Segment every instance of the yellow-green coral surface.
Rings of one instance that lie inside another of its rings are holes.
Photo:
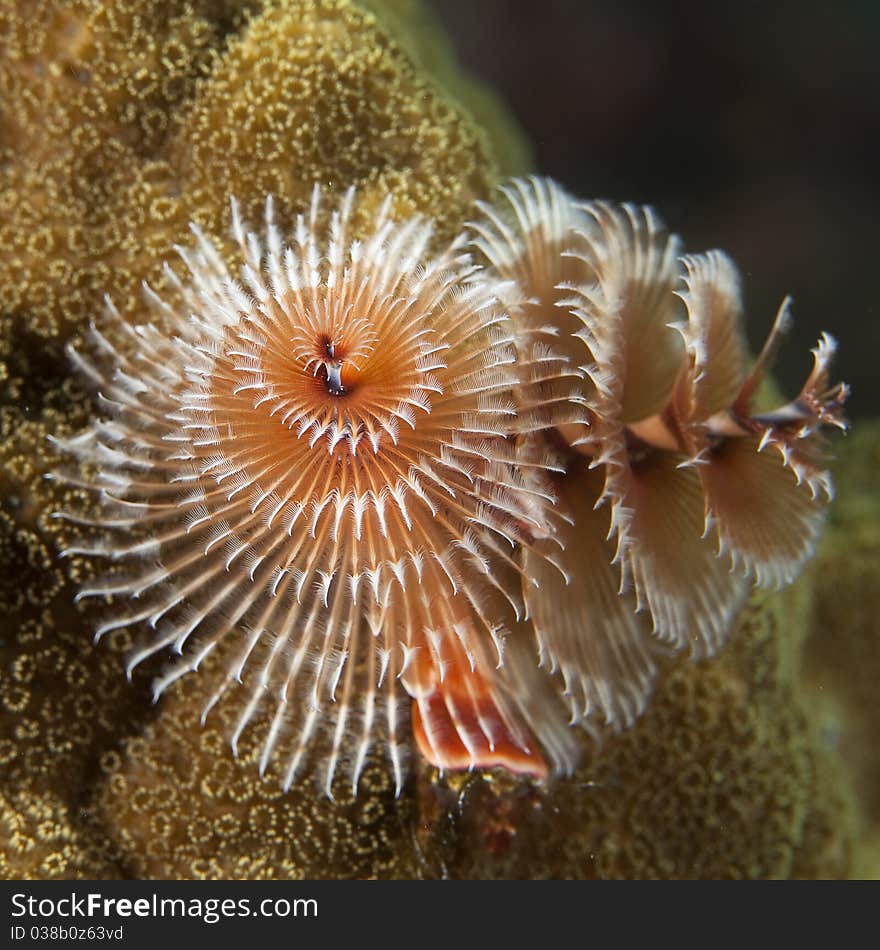
[[[546,791],[490,774],[441,781],[426,768],[396,798],[382,766],[371,766],[356,800],[340,787],[331,802],[306,783],[285,794],[254,766],[258,730],[233,760],[222,714],[201,727],[196,713],[211,670],[178,683],[157,707],[149,703],[149,669],[127,683],[122,673],[123,632],[94,648],[89,633],[94,619],[72,605],[81,564],[62,565],[56,556],[62,525],[49,517],[63,498],[41,475],[58,463],[45,436],[77,429],[92,411],[90,398],[71,377],[62,344],[102,315],[104,293],[133,321],[145,318],[139,291],[143,279],[168,293],[160,268],[193,219],[219,241],[227,236],[231,192],[253,218],[268,191],[275,195],[284,221],[303,206],[315,181],[334,191],[358,185],[360,221],[393,189],[399,214],[420,211],[437,219],[438,239],[454,233],[501,174],[520,171],[526,151],[488,95],[457,74],[422,9],[409,1],[283,0],[242,5],[231,0],[121,0],[43,3],[18,1],[0,8],[0,596],[0,877],[105,877],[830,876],[878,872],[871,848],[853,842],[877,840],[879,763],[864,752],[876,719],[868,671],[877,668],[876,609],[853,607],[854,591],[877,582],[878,513],[867,500],[866,459],[877,455],[880,438],[852,440],[821,567],[785,594],[752,601],[720,659],[670,670],[640,724],[586,755],[580,772]],[[846,556],[851,531],[865,556],[855,575]],[[809,678],[801,676],[806,635]],[[829,703],[812,702],[820,686]]]

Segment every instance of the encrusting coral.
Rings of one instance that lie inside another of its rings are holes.
[[[142,323],[141,280],[172,300],[176,289],[161,275],[161,262],[173,243],[185,243],[189,218],[228,252],[228,193],[237,193],[247,218],[256,219],[266,193],[275,194],[282,226],[307,205],[312,181],[329,182],[337,193],[354,183],[363,197],[351,227],[362,235],[389,190],[400,196],[395,218],[418,212],[438,221],[438,240],[456,233],[498,177],[488,139],[410,60],[371,13],[350,2],[289,2],[267,4],[248,19],[228,4],[181,4],[177,17],[146,3],[72,4],[29,20],[28,4],[12,8],[0,79],[21,109],[0,116],[4,212],[0,268],[9,404],[3,408],[4,576],[17,578],[3,594],[15,605],[3,643],[3,876],[561,876],[838,876],[849,872],[849,803],[793,687],[809,590],[804,580],[781,600],[765,598],[748,607],[721,658],[676,669],[660,683],[650,708],[630,732],[614,737],[570,779],[543,790],[488,774],[444,781],[425,771],[397,797],[388,767],[370,756],[363,765],[360,796],[339,783],[330,802],[305,784],[286,793],[256,770],[268,721],[242,737],[237,764],[226,746],[233,726],[224,708],[201,729],[198,715],[212,688],[210,670],[172,684],[156,708],[149,705],[150,662],[127,683],[119,671],[133,644],[122,630],[96,649],[72,597],[89,565],[73,558],[71,584],[54,558],[66,532],[47,510],[87,504],[85,495],[41,480],[58,463],[44,436],[68,437],[87,421],[88,405],[54,341],[101,319],[104,291],[131,323]],[[52,255],[21,245],[24,234],[44,233],[61,269],[43,265]],[[86,251],[57,242],[81,235]],[[487,845],[476,864],[474,841]]]
[[[860,805],[854,862],[854,876],[880,877],[880,762],[875,752],[880,720],[880,706],[877,701],[877,684],[880,679],[880,500],[876,487],[880,453],[880,427],[876,421],[859,421],[834,472],[838,497],[832,508],[824,539],[809,573],[814,588],[816,608],[812,615],[804,651],[805,681],[824,742],[837,751],[851,773]]]
[[[112,773],[94,807],[123,849],[129,873],[149,877],[387,876],[402,877],[841,877],[850,867],[853,831],[845,777],[809,724],[803,694],[795,684],[802,642],[790,635],[794,618],[803,632],[812,599],[804,585],[775,598],[764,595],[744,612],[727,651],[715,660],[681,665],[663,682],[642,718],[627,732],[610,737],[601,754],[547,792],[493,773],[466,774],[446,783],[429,774],[396,801],[390,771],[376,760],[367,765],[359,794],[355,798],[346,780],[337,781],[333,804],[301,785],[284,795],[274,780],[256,775],[265,724],[245,739],[238,763],[223,755],[232,716],[199,725],[199,711],[207,695],[206,678],[187,678],[178,684],[160,719],[127,743],[123,756],[106,763]]]
[[[611,737],[592,761],[585,762],[571,779],[546,796],[525,788],[510,790],[478,777],[467,777],[454,789],[429,790],[435,820],[421,844],[452,877],[520,877],[569,875],[590,878],[718,878],[841,877],[851,868],[854,827],[846,778],[830,751],[818,744],[797,679],[811,598],[807,587],[798,585],[781,595],[758,595],[742,612],[727,648],[719,657],[694,664],[681,663],[661,682],[644,714],[631,729]]]

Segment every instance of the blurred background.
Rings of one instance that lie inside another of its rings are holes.
[[[635,0],[431,0],[435,13],[449,33],[462,64],[496,90],[510,107],[533,146],[537,171],[554,177],[577,195],[650,203],[693,252],[721,246],[736,260],[742,272],[750,342],[758,348],[785,293],[794,295],[795,329],[777,364],[777,377],[788,395],[795,396],[812,363],[808,351],[824,328],[841,344],[834,377],[851,383],[850,418],[880,414],[878,275],[880,188],[880,0],[837,2],[648,3]]]

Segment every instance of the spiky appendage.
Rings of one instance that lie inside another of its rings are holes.
[[[683,442],[699,473],[704,492],[706,532],[716,538],[720,554],[730,560],[737,571],[765,587],[779,587],[792,582],[812,554],[833,492],[822,427],[846,428],[841,411],[848,392],[846,385],[830,386],[827,371],[836,346],[826,333],[813,352],[814,366],[796,400],[768,413],[756,413],[751,402],[791,321],[788,300],[783,301],[765,345],[751,369],[741,328],[742,308],[737,267],[720,251],[686,258],[687,276],[682,296],[690,318],[679,326],[689,355],[672,406]]]
[[[538,340],[552,352],[563,353],[583,375],[567,396],[570,406],[567,416],[557,415],[550,440],[566,460],[566,471],[554,480],[568,524],[560,532],[578,563],[569,558],[565,567],[573,582],[569,584],[532,551],[525,553],[526,575],[536,583],[524,591],[537,639],[541,664],[560,679],[572,721],[587,725],[599,719],[619,728],[631,723],[643,707],[655,674],[654,652],[643,619],[636,615],[633,597],[621,593],[617,566],[630,516],[620,497],[604,491],[605,474],[617,463],[616,457],[600,458],[607,416],[602,407],[614,403],[618,415],[623,392],[619,361],[597,364],[595,334],[571,299],[575,288],[593,287],[598,294],[601,262],[591,251],[589,235],[597,228],[591,209],[581,206],[552,180],[515,180],[502,189],[496,206],[480,203],[481,218],[471,224],[474,246],[500,278],[513,281],[520,294],[510,304],[521,338]],[[663,341],[672,351],[673,381],[682,346],[674,333],[667,332]],[[672,267],[676,248],[672,244],[663,259]],[[638,311],[630,311],[637,332],[643,331]],[[618,338],[611,326],[603,326],[617,345]],[[619,328],[621,314],[611,316]],[[650,266],[651,254],[639,265]]]
[[[754,416],[750,397],[770,359],[786,319],[784,313],[750,375],[742,335],[738,280],[722,257],[681,258],[678,239],[667,234],[650,209],[601,203],[578,204],[552,182],[533,179],[509,183],[495,207],[483,206],[474,244],[499,275],[518,282],[520,305],[513,308],[521,333],[549,337],[585,373],[573,404],[587,407],[588,434],[559,425],[553,443],[562,442],[567,474],[556,477],[561,509],[572,522],[560,532],[569,553],[589,551],[588,566],[565,561],[573,582],[566,587],[527,552],[528,573],[540,586],[525,593],[545,665],[560,674],[574,721],[598,715],[614,726],[627,725],[641,709],[653,679],[654,662],[640,615],[644,610],[658,639],[698,657],[714,653],[723,642],[753,580],[779,583],[791,580],[811,548],[818,522],[815,515],[830,492],[817,429],[824,424],[838,425],[845,389],[828,387],[826,366],[832,345],[826,338],[815,353],[816,366],[798,399],[772,414]],[[577,453],[587,456],[592,473],[577,463]]]
[[[72,357],[99,386],[110,417],[59,446],[99,472],[95,481],[71,476],[100,495],[99,543],[72,545],[65,553],[104,556],[123,569],[82,591],[82,597],[114,597],[97,637],[123,627],[143,632],[128,669],[162,650],[181,656],[155,683],[156,696],[215,652],[226,670],[204,714],[219,701],[238,703],[238,726],[231,743],[252,723],[265,730],[261,768],[279,768],[286,787],[307,768],[318,772],[328,795],[337,771],[344,769],[355,788],[369,748],[381,737],[400,788],[405,770],[404,718],[413,700],[416,736],[432,763],[450,768],[500,765],[537,775],[570,766],[574,749],[555,713],[537,708],[522,677],[529,643],[507,632],[524,613],[518,551],[554,534],[553,498],[546,472],[558,463],[526,435],[545,421],[541,381],[571,376],[564,361],[518,361],[514,329],[498,302],[499,284],[478,276],[459,240],[435,258],[429,255],[430,225],[421,219],[392,223],[389,198],[364,242],[347,238],[353,191],[327,219],[316,188],[310,211],[298,219],[290,246],[284,245],[267,201],[264,241],[246,231],[233,202],[233,230],[244,261],[239,285],[213,245],[195,228],[196,250],[177,249],[189,273],[183,282],[167,270],[188,310],[180,313],[147,290],[157,324],[131,328],[110,305],[111,333],[91,332],[95,361],[75,351]]]
[[[635,612],[632,598],[619,593],[619,577],[614,564],[610,506],[597,504],[605,480],[601,469],[584,470],[583,461],[572,460],[573,468],[554,480],[561,509],[570,519],[559,532],[569,556],[565,561],[569,574],[567,581],[532,549],[525,553],[526,574],[536,582],[538,587],[526,591],[542,667],[560,677],[572,724],[602,723],[616,729],[629,727],[643,711],[655,678],[657,657],[644,618]]]
[[[683,365],[684,347],[673,326],[684,315],[675,292],[683,275],[678,238],[668,235],[651,209],[595,203],[586,206],[592,221],[579,252],[594,268],[595,282],[574,288],[569,303],[583,322],[593,361],[590,374],[604,385],[597,387],[599,398],[593,408],[593,464],[604,465],[605,481],[601,501],[611,506],[623,587],[633,589],[638,609],[648,612],[657,638],[677,649],[687,648],[694,657],[709,654],[717,650],[745,596],[746,587],[717,556],[717,547],[704,537],[703,504],[699,476],[685,464],[688,458],[675,431],[669,429],[664,416]]]
[[[579,319],[563,305],[567,287],[589,280],[590,270],[572,250],[578,239],[578,232],[588,226],[588,217],[567,192],[551,179],[532,177],[527,180],[515,179],[499,189],[500,199],[497,205],[477,201],[481,216],[467,225],[472,230],[472,245],[489,263],[507,287],[505,301],[513,317],[520,341],[520,349],[530,355],[530,361],[540,365],[541,360],[562,356],[575,368],[581,368],[586,352],[580,336],[583,329]],[[575,386],[551,378],[543,383],[541,394],[546,407],[546,425],[557,429],[566,443],[575,448],[585,444],[589,435],[589,419],[586,409],[585,382]]]

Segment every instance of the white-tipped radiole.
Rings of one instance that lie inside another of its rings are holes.
[[[125,564],[126,575],[91,582],[81,597],[114,597],[97,635],[129,627],[137,640],[127,672],[159,653],[176,656],[153,683],[157,699],[183,676],[212,662],[217,680],[206,709],[233,709],[232,747],[259,718],[266,728],[257,764],[260,771],[276,770],[285,787],[311,771],[329,795],[340,771],[355,788],[372,749],[385,750],[398,790],[403,782],[408,698],[417,700],[417,738],[428,736],[435,763],[455,768],[462,743],[470,766],[508,765],[540,776],[548,769],[532,736],[546,732],[533,705],[519,697],[500,660],[500,628],[523,614],[519,550],[555,530],[547,474],[550,453],[534,454],[522,439],[542,424],[538,359],[523,359],[496,281],[480,278],[458,240],[434,255],[430,223],[418,218],[395,224],[386,201],[371,231],[357,241],[348,237],[355,192],[327,211],[318,189],[286,242],[269,198],[261,237],[249,231],[237,202],[231,201],[232,233],[242,264],[237,274],[202,230],[193,227],[195,247],[177,249],[188,275],[174,280],[179,306],[145,288],[154,323],[134,328],[109,304],[105,332],[96,331],[72,359],[101,393],[111,417],[57,446],[99,477],[69,476],[79,486],[93,489],[97,512],[88,518],[97,542],[71,544],[68,552]]]

